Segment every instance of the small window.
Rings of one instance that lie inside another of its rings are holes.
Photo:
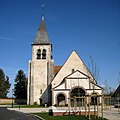
[[[42,54],[42,59],[46,59],[46,51],[47,50],[43,49]]]
[[[41,59],[41,51],[42,50],[38,49],[37,54],[37,59]]]

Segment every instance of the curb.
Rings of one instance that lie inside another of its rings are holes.
[[[39,119],[40,120],[46,120],[41,117],[37,115],[31,114],[32,115]]]

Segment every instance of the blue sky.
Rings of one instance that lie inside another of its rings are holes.
[[[107,80],[107,84],[113,88],[116,88],[118,85],[118,79],[120,79],[119,73],[120,71],[120,0],[44,0],[46,5],[45,6],[45,20],[50,41],[53,45],[53,53],[54,61],[56,65],[63,65],[66,60],[70,54],[72,50],[76,50],[79,55],[84,62],[87,66],[90,61],[89,55],[91,55],[96,63],[100,71],[100,84],[103,85]],[[43,0],[0,0],[0,60],[0,67],[4,70],[5,74],[9,76],[13,88],[14,80],[18,70],[23,69],[27,76],[28,62],[31,58],[31,44],[34,40],[37,30],[40,24],[42,12],[41,5]],[[11,96],[11,93],[8,95]]]

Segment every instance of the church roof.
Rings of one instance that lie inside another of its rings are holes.
[[[52,82],[53,88],[60,84],[63,79],[72,72],[73,68],[74,70],[78,70],[90,77],[91,80],[96,83],[96,82],[93,77],[91,73],[90,73],[88,69],[82,60],[78,55],[76,52],[76,51],[73,50],[69,57],[59,71],[55,76]]]
[[[42,16],[42,20],[40,24],[40,28],[39,26],[38,31],[34,41],[33,44],[34,45],[41,44],[39,45],[44,44],[42,45],[46,44],[50,44],[50,43],[47,32],[45,23],[44,18],[44,16]]]

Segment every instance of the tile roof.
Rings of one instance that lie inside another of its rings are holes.
[[[38,30],[37,34],[33,43],[33,45],[40,44],[50,44],[50,43],[47,32],[45,23],[44,18],[44,16],[42,16],[42,20],[40,24],[40,26]]]
[[[58,75],[57,74],[60,70],[62,67],[63,66],[54,66],[54,75]]]

